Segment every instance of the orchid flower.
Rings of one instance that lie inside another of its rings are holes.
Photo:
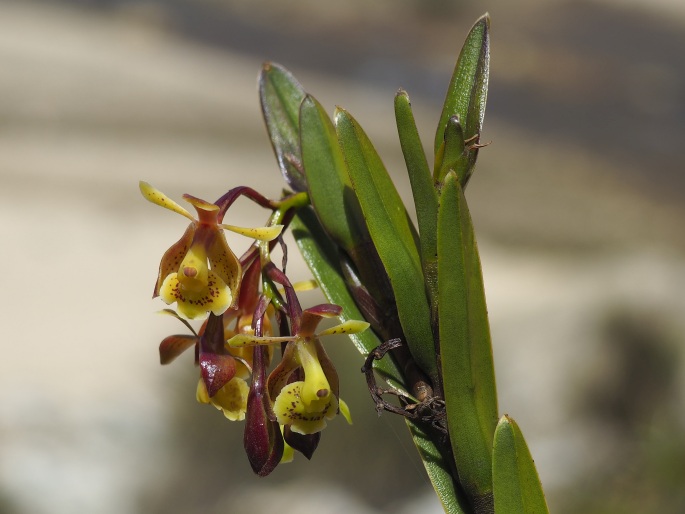
[[[218,330],[219,325],[207,332],[209,322],[215,320],[214,315],[204,324],[197,335],[186,321],[181,318],[173,310],[167,309],[161,312],[177,318],[189,327],[194,335],[174,335],[166,337],[160,344],[160,359],[162,364],[167,364],[191,347],[195,347],[196,363],[201,366],[202,372],[196,391],[196,399],[201,403],[210,404],[222,411],[226,418],[233,421],[242,421],[245,417],[249,387],[247,383],[252,371],[253,347],[233,348],[224,343],[238,332],[251,334],[250,322],[251,315],[236,316],[236,310],[222,315],[224,351],[218,345],[218,334],[212,330]],[[265,333],[271,334],[271,325],[266,317]],[[269,362],[274,350],[270,348],[267,357]],[[230,326],[235,320],[235,329]]]
[[[245,228],[222,224],[221,207],[187,194],[182,197],[196,209],[198,219],[194,218],[188,211],[149,184],[141,181],[139,185],[142,195],[151,202],[188,218],[191,222],[182,237],[166,251],[162,258],[152,298],[160,296],[164,302],[170,305],[176,302],[179,314],[188,319],[204,318],[211,312],[216,315],[220,315],[233,306],[237,300],[242,274],[240,262],[228,246],[223,230],[224,229],[255,239],[266,241],[275,239],[281,233],[282,225],[254,228]]]
[[[340,411],[349,422],[349,412],[346,405],[339,397],[339,383],[337,373],[319,340],[321,336],[336,334],[352,334],[361,332],[370,326],[366,322],[350,320],[317,333],[315,331],[320,321],[324,318],[339,316],[342,310],[338,305],[322,304],[303,311],[299,328],[294,335],[279,337],[259,337],[248,334],[238,334],[228,340],[227,345],[236,348],[259,345],[272,345],[287,342],[282,360],[268,377],[268,390],[273,403],[273,409],[279,423],[290,428],[293,432],[305,435],[318,433],[326,427],[326,420],[330,420]]]

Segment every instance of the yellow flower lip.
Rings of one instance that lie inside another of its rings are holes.
[[[303,435],[312,434],[322,431],[327,425],[326,421],[332,419],[337,415],[338,407],[338,399],[332,395],[309,404],[303,401],[302,392],[305,384],[301,381],[296,381],[285,386],[276,398],[273,406],[278,422],[282,425],[289,425],[292,431]]]
[[[247,399],[249,391],[249,387],[243,378],[234,377],[229,381],[214,396],[210,398],[204,383],[201,378],[198,383],[196,394],[197,401],[204,404],[211,404],[218,410],[222,411],[225,417],[232,421],[241,421],[245,419],[247,408]]]

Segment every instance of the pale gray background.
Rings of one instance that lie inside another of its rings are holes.
[[[328,341],[343,373],[343,389],[356,421],[350,428],[337,418],[325,432],[314,460],[280,467],[268,480],[253,477],[242,451],[242,425],[232,425],[213,409],[195,404],[196,374],[188,354],[167,368],[158,366],[157,343],[165,335],[184,330],[178,322],[152,314],[163,306],[150,298],[159,257],[186,227],[183,218],[145,202],[137,191],[137,180],[145,179],[177,199],[184,191],[211,201],[240,183],[277,197],[282,186],[260,114],[255,80],[263,60],[276,60],[288,67],[331,112],[337,103],[351,111],[368,131],[406,199],[409,193],[393,122],[392,99],[398,86],[409,90],[426,146],[430,148],[442,98],[459,49],[471,23],[487,9],[493,18],[491,87],[483,139],[493,143],[481,152],[477,171],[467,191],[481,250],[492,329],[501,411],[515,417],[527,436],[553,512],[682,512],[685,507],[684,379],[685,297],[684,177],[685,109],[685,6],[681,1],[574,1],[403,2],[85,1],[0,3],[0,214],[3,336],[0,343],[0,512],[52,513],[243,512],[440,512],[401,422],[385,415],[377,419],[358,370],[362,358],[343,340]],[[266,219],[266,213],[242,201],[228,213],[228,223],[253,226]],[[293,246],[289,266],[295,280],[309,277]],[[238,252],[247,241],[230,237]],[[304,303],[320,301],[316,293],[308,293]]]

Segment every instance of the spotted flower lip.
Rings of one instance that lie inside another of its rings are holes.
[[[245,419],[247,408],[247,402],[249,387],[244,379],[235,376],[217,391],[213,397],[210,397],[204,382],[201,378],[198,382],[196,397],[199,403],[210,404],[222,412],[226,418],[232,421],[241,421]]]
[[[253,334],[252,318],[259,299],[258,288],[260,275],[258,261],[247,267],[243,280],[236,308],[218,316],[211,314],[197,333],[189,323],[172,309],[164,309],[159,313],[179,319],[192,333],[168,336],[161,343],[159,348],[161,364],[166,364],[172,361],[182,353],[194,346],[195,350],[195,363],[202,368],[196,391],[197,402],[212,405],[223,413],[226,418],[232,421],[245,420],[250,389],[247,383],[254,369],[254,347],[233,348],[226,344],[226,340],[238,333]],[[268,366],[274,349],[270,347],[262,349],[261,362]],[[268,315],[262,320],[261,332],[270,336],[272,330]]]
[[[273,408],[279,423],[290,428],[293,432],[305,435],[318,433],[326,427],[326,422],[337,415],[341,401],[339,397],[339,382],[337,373],[319,340],[321,336],[335,334],[349,334],[358,333],[368,328],[369,323],[350,320],[315,334],[318,324],[325,317],[335,317],[341,313],[341,308],[331,304],[323,304],[303,311],[299,330],[294,336],[268,337],[259,337],[249,334],[237,334],[226,343],[233,348],[238,347],[260,345],[268,345],[287,342],[281,362],[271,373],[268,379],[268,390],[273,402]]]
[[[221,207],[187,194],[182,197],[194,207],[197,213],[197,220],[185,209],[148,183],[140,181],[139,187],[144,197],[151,202],[188,218],[191,222],[181,238],[166,251],[161,260],[158,275],[153,294],[153,298],[158,296],[169,305],[176,303],[179,314],[188,319],[204,319],[210,312],[218,316],[236,304],[242,275],[240,262],[228,245],[223,230],[229,230],[256,239],[268,241],[278,237],[282,229],[281,225],[253,228],[245,228],[222,224]]]

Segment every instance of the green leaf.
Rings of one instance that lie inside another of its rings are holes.
[[[477,143],[482,129],[487,93],[489,74],[489,15],[484,14],[473,26],[467,37],[454,70],[448,89],[436,133],[434,147],[436,158],[434,169],[436,182],[441,182],[445,175],[439,174],[446,171],[442,165],[441,148],[445,139],[445,131],[449,120],[452,116],[457,115],[463,129],[464,139],[472,144]],[[468,166],[463,174],[462,187],[466,185],[473,171],[478,153],[478,147],[470,147],[468,154]]]
[[[442,504],[445,513],[450,514],[465,514],[471,512],[467,502],[465,499],[462,491],[458,489],[450,472],[449,466],[440,452],[433,442],[421,427],[409,420],[405,420],[412,436],[415,445],[434,488]]]
[[[466,148],[462,126],[457,115],[453,115],[448,121],[445,131],[445,139],[443,147],[444,148],[442,162],[438,176],[445,177],[450,170],[455,171],[463,187],[465,174],[467,170],[469,162],[469,153]]]
[[[446,177],[440,200],[438,224],[439,334],[439,344],[449,432],[461,484],[473,503],[491,502],[492,486],[492,444],[497,418],[497,402],[492,351],[480,262],[469,211],[459,182],[454,172],[450,172]]]
[[[536,468],[522,433],[514,420],[505,415],[500,420],[497,426],[494,439],[493,466],[493,478],[495,507],[497,514],[545,514],[549,512]]]
[[[300,209],[291,224],[293,234],[303,257],[328,301],[342,307],[341,321],[364,319],[347,287],[339,265],[339,258],[338,249],[324,231],[311,209]],[[381,360],[374,361],[374,367],[390,385],[403,391],[408,390],[402,375],[391,358],[388,356]],[[367,330],[361,333],[353,334],[349,336],[359,351],[365,356],[382,343],[372,330]]]
[[[437,319],[437,222],[438,200],[432,177],[415,122],[408,95],[405,91],[400,90],[395,97],[395,116],[401,146],[410,180],[419,229],[421,262],[431,301],[432,319]]]
[[[305,95],[304,90],[291,73],[279,64],[267,62],[263,66],[259,79],[259,90],[262,112],[277,160],[284,178],[290,187],[297,192],[307,191],[306,180],[302,169],[299,132],[299,107]]]
[[[433,337],[430,324],[430,312],[417,244],[410,220],[400,197],[372,143],[354,118],[344,110],[338,109],[335,116],[337,133],[353,186],[364,215],[369,232],[391,282],[396,301],[397,309],[407,345],[418,366],[427,374],[434,384],[439,383]]]
[[[371,322],[380,337],[393,338],[399,330],[399,322],[391,286],[367,229],[361,208],[354,192],[334,126],[320,104],[312,96],[306,96],[301,105],[300,114],[300,124],[302,155],[311,203],[324,229],[337,245],[343,249],[347,256],[341,256],[341,264],[348,287],[367,320]]]
[[[321,223],[328,234],[335,242],[349,253],[364,239],[368,239],[362,213],[353,191],[342,152],[338,140],[334,125],[319,102],[307,94],[302,103],[300,109],[300,130],[302,157],[311,202]]]

